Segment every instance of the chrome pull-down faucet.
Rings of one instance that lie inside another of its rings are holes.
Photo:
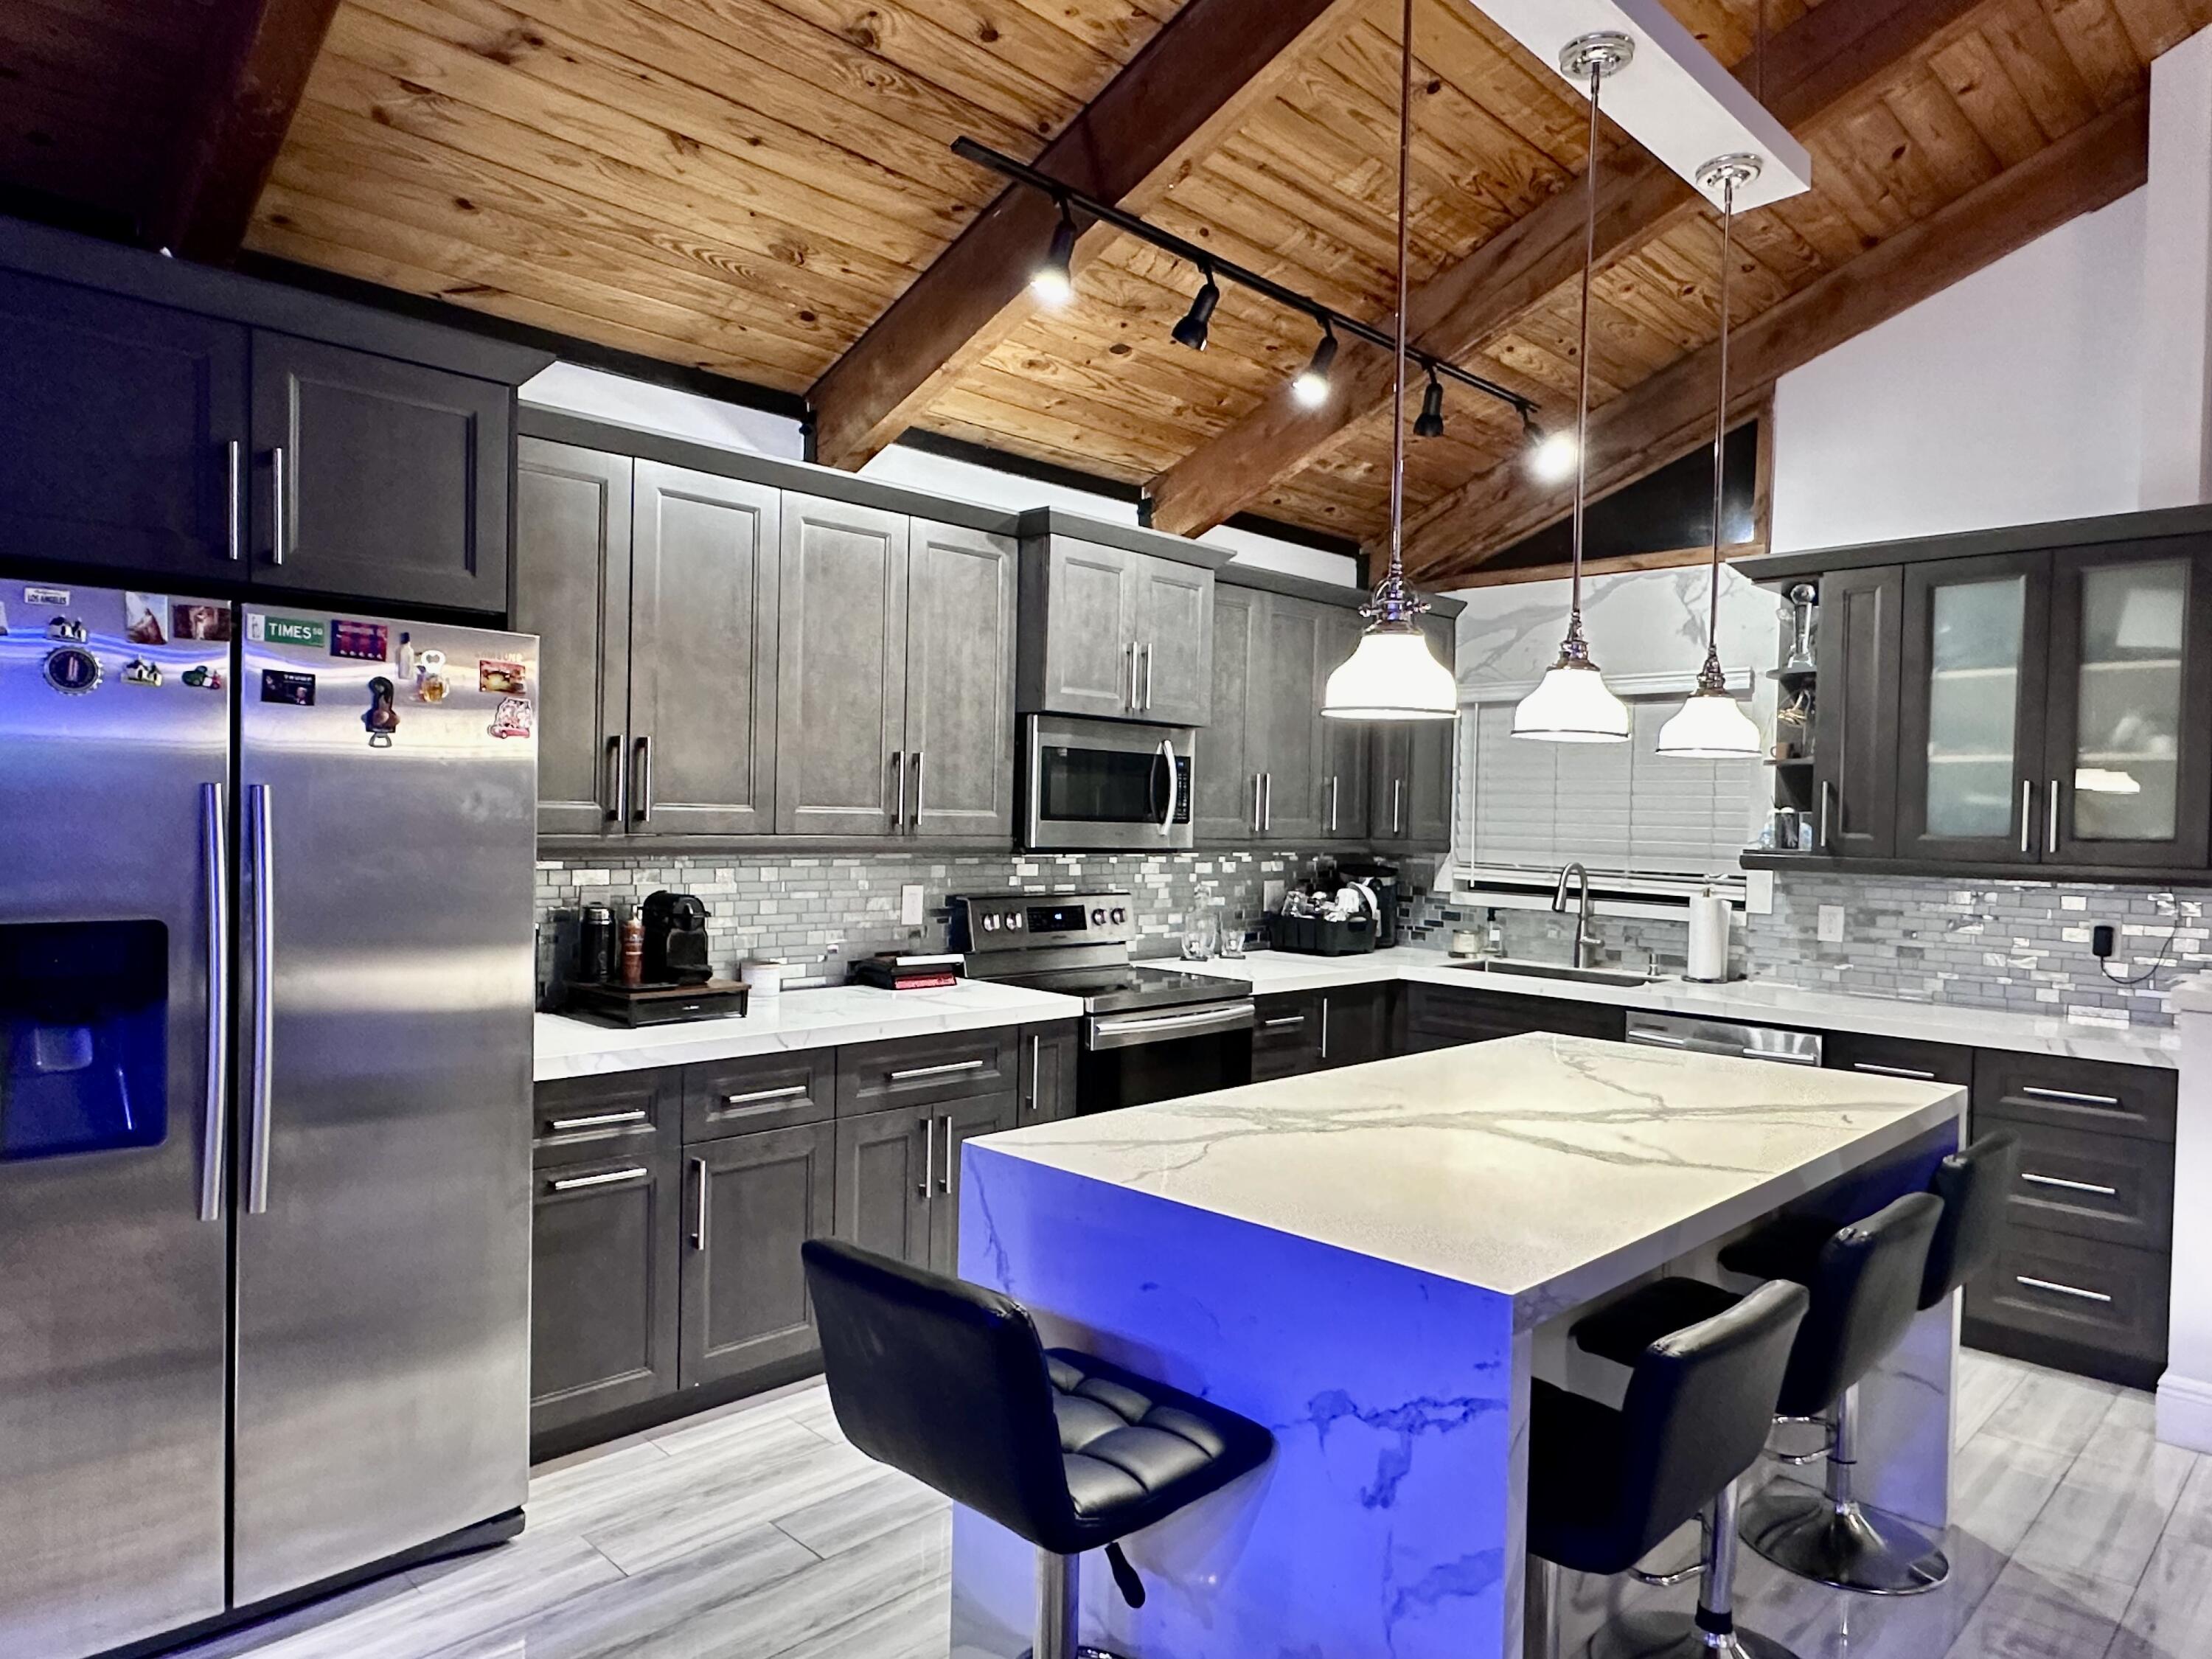
[[[1571,877],[1579,879],[1579,902],[1575,932],[1571,945],[1571,965],[1578,969],[1592,965],[1591,958],[1603,943],[1593,927],[1589,872],[1579,861],[1568,863],[1559,872],[1551,907],[1554,913],[1564,914],[1566,909],[1568,882]]]

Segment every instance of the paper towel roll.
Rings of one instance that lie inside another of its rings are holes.
[[[1726,900],[1708,889],[1691,898],[1689,907],[1686,978],[1701,981],[1721,981],[1729,976],[1730,908]]]

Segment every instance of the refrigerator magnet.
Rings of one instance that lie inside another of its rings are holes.
[[[320,649],[327,645],[330,629],[327,623],[319,619],[254,614],[248,617],[248,640],[273,646]]]
[[[329,652],[333,658],[381,663],[388,659],[389,651],[389,631],[384,624],[354,620],[335,619],[331,623]]]
[[[172,602],[170,637],[176,641],[223,642],[232,638],[232,612],[228,605],[201,602]]]
[[[479,659],[479,691],[508,696],[520,696],[526,690],[526,670],[524,665],[510,661],[490,659]]]
[[[71,603],[71,590],[47,586],[33,586],[24,587],[21,591],[23,604],[33,608],[65,607]]]
[[[64,616],[58,616],[52,618],[47,624],[46,633],[49,639],[67,643],[82,644],[88,638],[86,627],[81,621]]]
[[[509,696],[502,699],[496,709],[489,728],[490,735],[496,738],[530,738],[534,731],[534,705],[529,698]]]
[[[167,643],[167,620],[171,604],[166,596],[126,591],[124,596],[125,616],[125,636],[133,645],[159,645]]]
[[[66,645],[49,653],[44,662],[45,677],[52,688],[67,695],[82,695],[94,690],[101,679],[101,667],[95,655],[80,646]]]
[[[316,677],[313,674],[288,670],[264,669],[261,672],[260,700],[264,702],[301,707],[313,707],[316,700]]]
[[[144,658],[134,656],[123,671],[123,680],[127,684],[143,687],[158,687],[163,684],[163,672],[158,665]]]
[[[185,670],[180,678],[183,684],[195,690],[221,691],[226,689],[227,683],[220,668],[212,665],[202,664]]]
[[[394,705],[395,687],[392,679],[378,675],[367,683],[370,705],[362,720],[368,734],[369,747],[380,749],[392,746],[392,735],[400,724],[400,717]]]

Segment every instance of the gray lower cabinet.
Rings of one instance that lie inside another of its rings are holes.
[[[870,1250],[916,1265],[927,1265],[931,1251],[930,1197],[933,1185],[938,1111],[927,1107],[900,1107],[839,1119],[836,1124],[835,1230],[838,1237]]]
[[[514,393],[506,385],[264,330],[252,336],[253,526],[252,580],[257,585],[488,612],[508,610],[509,561],[508,513]]]
[[[1007,1131],[1018,1126],[1018,1097],[1010,1091],[975,1097],[945,1108],[940,1115],[939,1155],[930,1217],[930,1253],[927,1265],[939,1273],[957,1274],[958,1271],[958,1223],[964,1177],[961,1150],[969,1139]]]
[[[682,1277],[680,1382],[685,1389],[722,1382],[812,1353],[818,1343],[799,1248],[806,1239],[830,1233],[833,1212],[835,1127],[827,1121],[733,1136],[686,1146],[687,1228]]]
[[[1080,1048],[1079,1022],[1072,1020],[1026,1025],[1021,1030],[1020,1082],[1016,1127],[1060,1121],[1075,1115]]]
[[[1327,990],[1276,994],[1257,998],[1253,1064],[1255,1083],[1384,1059],[1399,1050],[1395,1028],[1395,992],[1392,983],[1334,987]]]
[[[538,1168],[534,1176],[531,1359],[531,1432],[538,1435],[648,1401],[678,1387],[678,1217],[684,1206],[679,1160],[673,1152],[650,1151]]]
[[[1624,1009],[1559,999],[1459,990],[1454,988],[1413,983],[1404,987],[1401,1050],[1419,1053],[1534,1032],[1553,1032],[1620,1042],[1625,1037],[1626,1018]]]

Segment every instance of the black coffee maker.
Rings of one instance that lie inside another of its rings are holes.
[[[1336,872],[1343,882],[1361,882],[1375,891],[1379,908],[1375,942],[1376,949],[1388,949],[1400,943],[1401,889],[1400,871],[1397,866],[1378,860],[1343,860]]]
[[[639,908],[644,933],[642,974],[647,985],[702,985],[712,979],[708,952],[706,907],[696,896],[662,890],[647,896]]]

